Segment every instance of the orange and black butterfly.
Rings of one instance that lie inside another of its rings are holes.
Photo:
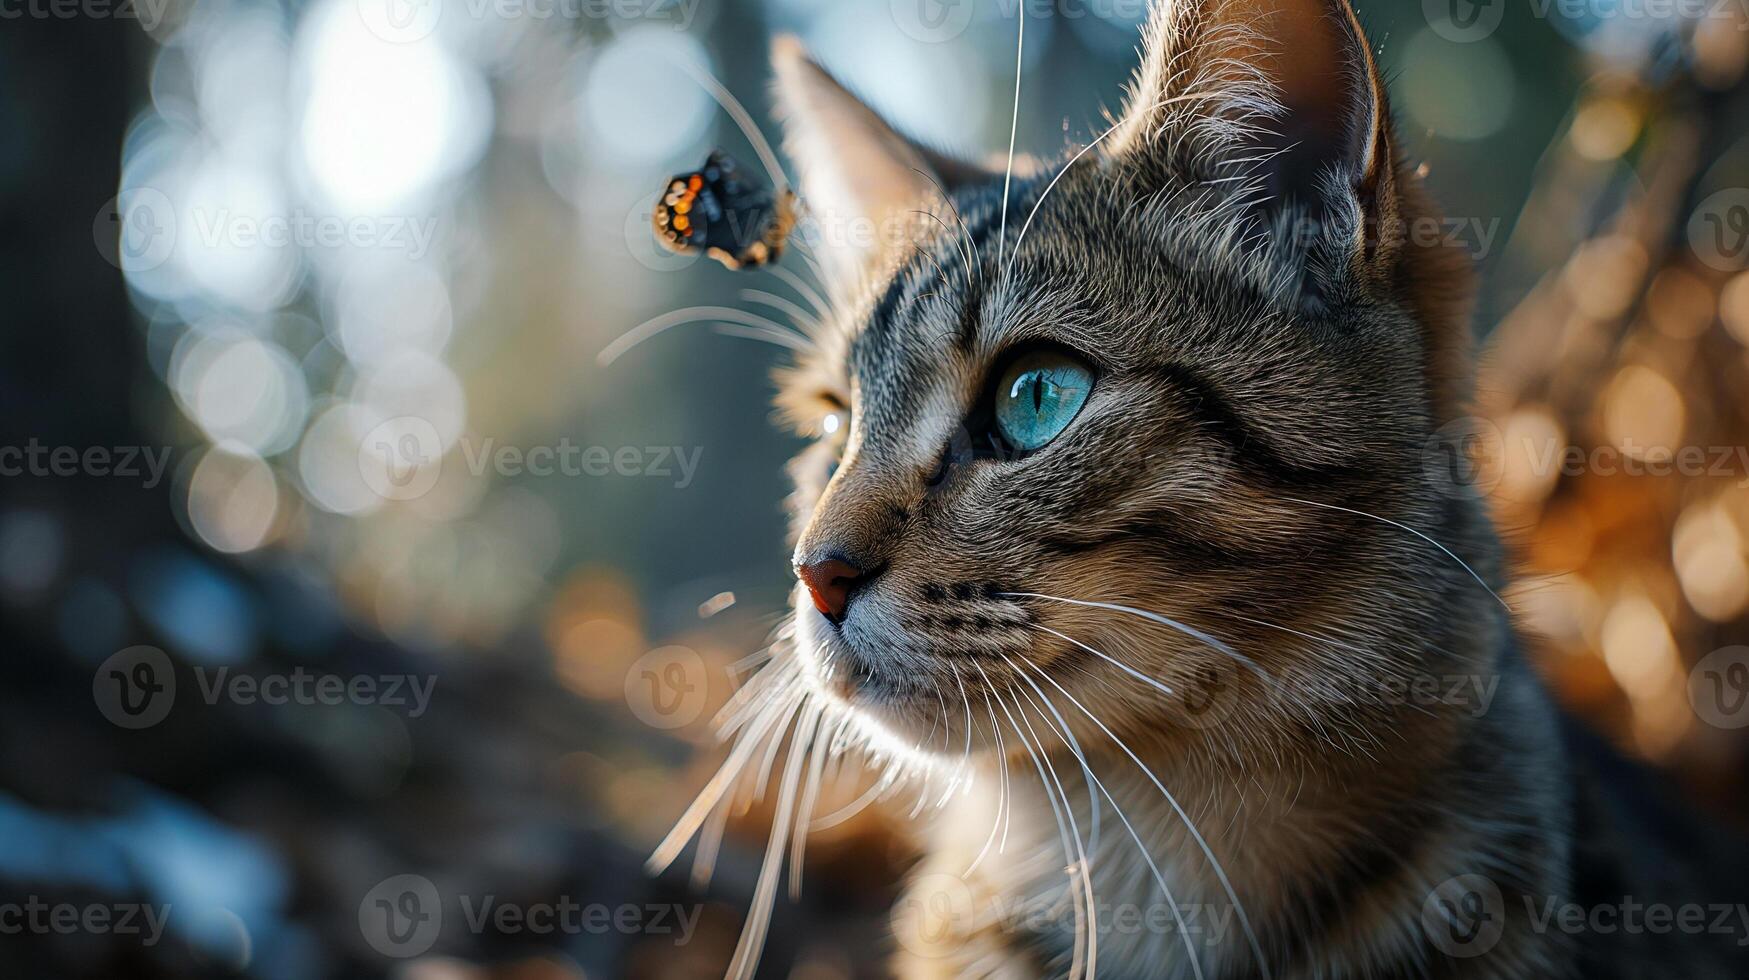
[[[703,252],[731,269],[755,268],[779,259],[795,223],[795,195],[787,189],[775,192],[741,179],[735,161],[721,150],[713,150],[699,170],[673,177],[654,206],[653,223],[658,240],[668,249],[682,253]]]

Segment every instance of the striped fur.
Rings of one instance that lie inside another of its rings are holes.
[[[1478,500],[1422,464],[1434,429],[1462,412],[1467,382],[1467,265],[1461,255],[1395,233],[1435,214],[1392,133],[1385,94],[1357,21],[1342,0],[1176,0],[1155,11],[1126,113],[1092,152],[1071,151],[1015,181],[1003,206],[1003,179],[903,141],[788,42],[777,48],[778,94],[834,305],[814,349],[781,375],[783,415],[820,440],[793,464],[796,562],[839,554],[874,572],[836,629],[796,589],[795,652],[811,687],[884,741],[976,772],[921,829],[929,853],[895,919],[902,976],[1056,976],[1092,966],[1108,977],[1581,977],[1613,964],[1609,938],[1536,927],[1546,903],[1626,896],[1680,904],[1699,892],[1682,876],[1636,878],[1613,845],[1575,837],[1582,826],[1627,839],[1627,823],[1590,809],[1602,796],[1520,653],[1502,603],[1500,550]],[[960,451],[1003,354],[1039,342],[1076,350],[1099,374],[1087,406],[1055,443],[1024,459],[979,459]],[[1700,938],[1635,936],[1645,975],[1734,975],[1742,964]],[[1482,952],[1439,934],[1440,915],[1472,908],[1503,928]],[[1487,880],[1477,906],[1445,882]],[[880,230],[846,246],[855,223]],[[821,435],[831,412],[849,424]]]

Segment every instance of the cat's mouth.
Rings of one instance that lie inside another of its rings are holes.
[[[935,732],[943,725],[944,704],[957,702],[1008,677],[1017,662],[1031,662],[1037,637],[1031,612],[1019,598],[1009,599],[994,583],[962,586],[924,586],[908,599],[895,594],[866,597],[867,602],[835,626],[798,592],[796,638],[808,677],[822,694],[900,733],[918,727]]]

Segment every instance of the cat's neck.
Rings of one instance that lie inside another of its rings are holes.
[[[1558,893],[1564,888],[1566,807],[1556,788],[1562,761],[1542,690],[1514,655],[1474,679],[1446,678],[1447,684],[1498,682],[1488,696],[1432,712],[1406,706],[1404,729],[1360,752],[1333,747],[1228,766],[1184,753],[1181,744],[1135,739],[1081,744],[1082,756],[1098,783],[1090,784],[1076,755],[1042,731],[1044,779],[1032,757],[1009,758],[1006,781],[994,760],[938,822],[927,866],[925,888],[961,880],[978,905],[979,930],[989,936],[991,920],[999,920],[1009,952],[1045,969],[1069,954],[1090,883],[1102,976],[1188,975],[1192,952],[1208,976],[1255,975],[1253,948],[1261,948],[1276,974],[1359,975],[1365,963],[1416,962],[1429,948],[1422,911],[1441,883],[1480,872],[1508,894]],[[1530,944],[1522,951],[1525,964],[1545,961],[1554,952]],[[1063,871],[1079,864],[1085,850],[1088,882]],[[1097,840],[1093,838],[1095,800],[1099,811]],[[1448,687],[1443,700],[1463,699]]]

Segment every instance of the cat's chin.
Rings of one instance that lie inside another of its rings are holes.
[[[928,753],[917,744],[939,727],[941,707],[937,693],[930,688],[908,682],[896,672],[876,665],[844,640],[817,611],[806,607],[797,611],[796,646],[808,682],[819,696],[852,714],[873,741],[890,741],[892,749],[906,748],[909,754]]]

